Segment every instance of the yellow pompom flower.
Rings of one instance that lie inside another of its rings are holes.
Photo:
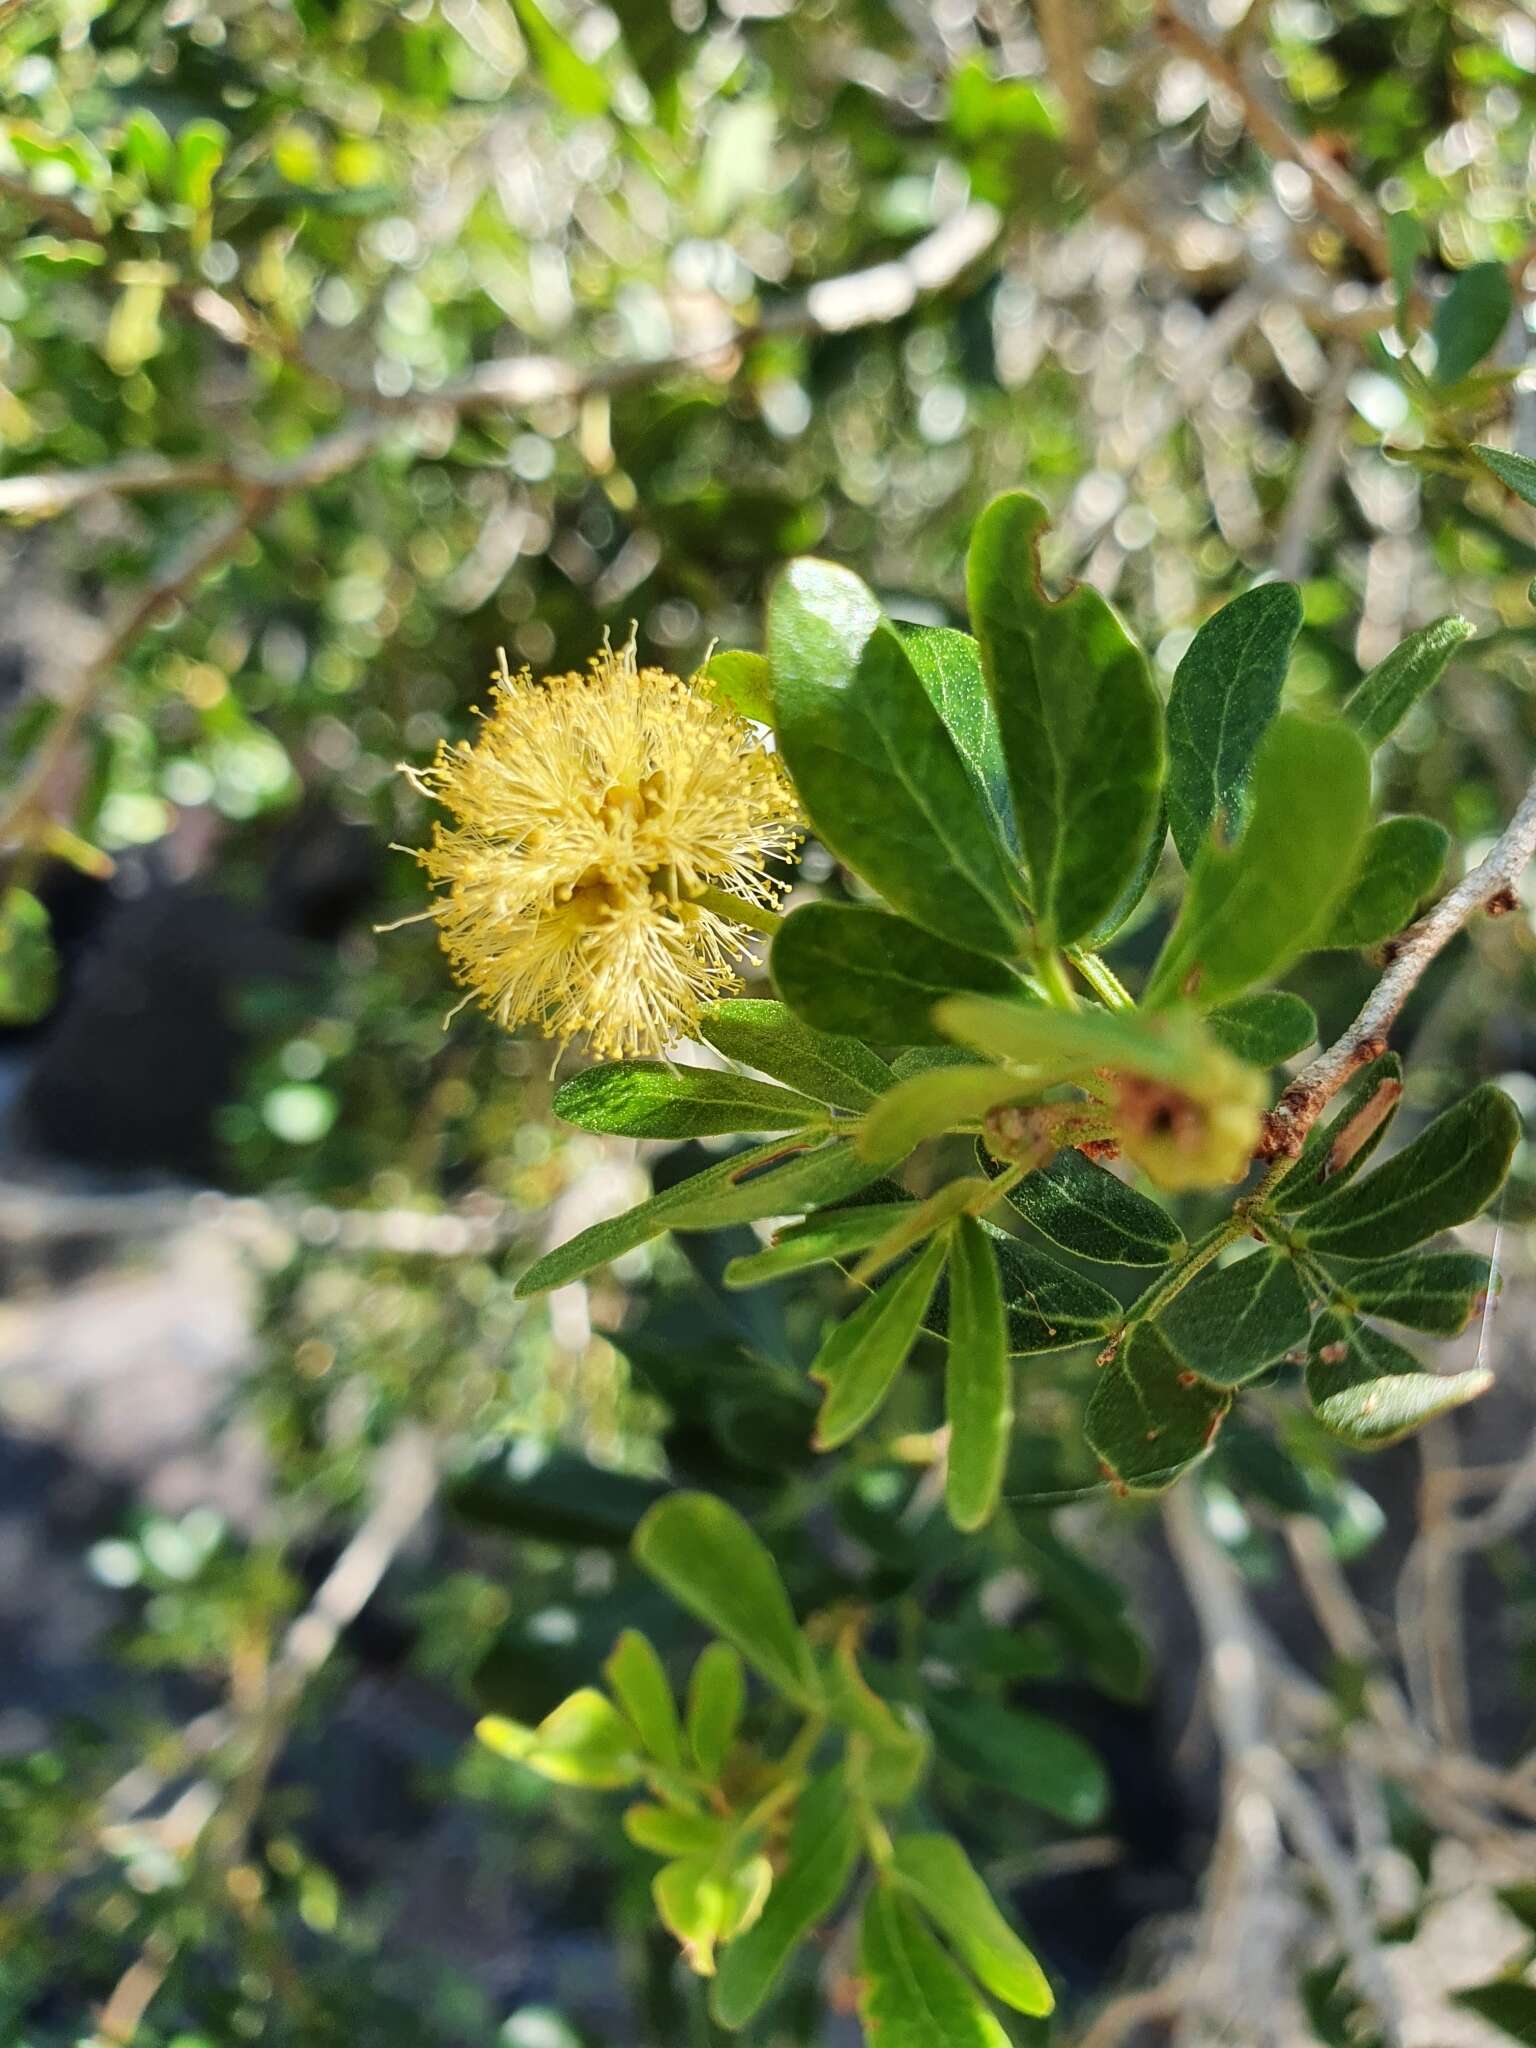
[[[618,1058],[657,1053],[696,1030],[701,1005],[740,986],[736,969],[784,888],[767,866],[798,844],[799,809],[785,771],[748,722],[662,669],[637,667],[633,640],[616,651],[605,644],[585,672],[540,679],[509,675],[503,655],[492,706],[475,741],[441,745],[433,765],[410,779],[452,815],[416,856],[441,892],[430,907],[456,978],[507,1029],[530,1022],[562,1044],[581,1034],[601,1054]]]

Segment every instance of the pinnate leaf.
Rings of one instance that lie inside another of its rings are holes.
[[[1306,1341],[1311,1319],[1307,1300],[1291,1259],[1274,1250],[1259,1250],[1225,1267],[1209,1267],[1186,1286],[1156,1319],[1156,1328],[1181,1361],[1212,1386],[1235,1388]]]

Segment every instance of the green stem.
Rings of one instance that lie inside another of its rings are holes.
[[[1045,948],[1036,957],[1036,974],[1048,1001],[1054,1007],[1065,1010],[1077,1010],[1079,1003],[1061,954],[1054,948]]]
[[[1208,1265],[1229,1245],[1248,1232],[1253,1225],[1240,1206],[1222,1222],[1193,1243],[1174,1270],[1155,1283],[1127,1309],[1124,1325],[1127,1329],[1161,1311]]]
[[[711,886],[706,886],[693,894],[690,900],[721,917],[747,926],[769,937],[775,936],[784,923],[783,917],[765,906]]]
[[[1105,961],[1097,954],[1076,948],[1067,948],[1067,958],[1082,978],[1106,1006],[1112,1010],[1135,1009],[1134,999]]]

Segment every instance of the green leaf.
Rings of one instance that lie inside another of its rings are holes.
[[[1504,1182],[1521,1130],[1519,1114],[1509,1096],[1487,1083],[1434,1119],[1412,1143],[1370,1174],[1316,1202],[1293,1233],[1294,1241],[1329,1259],[1377,1260],[1415,1245],[1476,1215]]]
[[[907,1900],[878,1883],[866,1902],[862,1918],[859,1963],[859,2010],[867,2040],[883,2048],[1009,2048],[1008,2036],[971,1983],[928,1932]]]
[[[1423,227],[1413,215],[1401,210],[1387,215],[1384,223],[1388,247],[1398,328],[1406,336],[1416,265],[1427,251],[1428,241]]]
[[[1283,1214],[1310,1207],[1349,1183],[1370,1159],[1388,1129],[1402,1096],[1402,1062],[1395,1053],[1386,1053],[1364,1067],[1341,1099],[1332,1121],[1313,1126],[1296,1161],[1268,1197],[1268,1205]],[[1341,1142],[1349,1155],[1334,1162],[1332,1154]]]
[[[934,1068],[897,1083],[866,1116],[856,1141],[872,1158],[901,1159],[923,1140],[985,1117],[991,1109],[1039,1090],[1027,1078],[995,1066],[957,1065]]]
[[[1286,991],[1265,991],[1238,998],[1209,1012],[1204,1019],[1208,1030],[1230,1053],[1254,1066],[1269,1068],[1295,1055],[1317,1038],[1317,1019],[1309,1004],[1299,997]]]
[[[1149,1664],[1145,1642],[1127,1618],[1128,1596],[1122,1584],[1063,1542],[1043,1514],[1020,1514],[1015,1518],[1019,1561],[1046,1605],[1052,1627],[1069,1646],[1095,1684],[1115,1698],[1132,1702],[1145,1696]]]
[[[758,1921],[724,1950],[711,1996],[711,2010],[718,2024],[734,2029],[744,2026],[760,2008],[787,1962],[805,1938],[833,1914],[849,1884],[862,1842],[841,1771],[830,1771],[812,1781],[799,1798],[785,1862]]]
[[[902,627],[901,637],[913,666],[961,753],[1005,843],[1016,843],[1002,743],[983,672],[979,645],[970,635],[948,628]]]
[[[1486,2024],[1500,2030],[1528,2048],[1536,2041],[1536,1985],[1512,1979],[1501,1979],[1451,1993],[1453,2001],[1473,2013]]]
[[[1028,1710],[1003,1706],[977,1695],[932,1694],[926,1707],[940,1753],[959,1770],[1007,1791],[1072,1826],[1089,1826],[1101,1819],[1108,1804],[1108,1780],[1099,1757],[1086,1741],[1058,1722]]]
[[[920,1329],[948,1251],[948,1236],[935,1237],[915,1260],[893,1274],[827,1336],[811,1368],[811,1376],[828,1390],[817,1423],[814,1441],[817,1449],[833,1449],[853,1436],[882,1406]]]
[[[1370,808],[1369,766],[1363,746],[1346,725],[1317,723],[1292,713],[1277,715],[1259,751],[1253,774],[1249,823],[1235,849],[1209,840],[1195,863],[1181,914],[1153,970],[1143,1001],[1161,1007],[1192,993],[1203,1009],[1224,1002],[1260,981],[1275,977],[1309,944],[1349,882]]]
[[[775,985],[792,1010],[822,1031],[847,1033],[885,1045],[934,1045],[943,1042],[931,1016],[935,1003],[959,990],[1027,1000],[1027,991],[1015,971],[998,960],[951,943],[902,918],[872,907],[811,903],[792,911],[773,942],[771,964]]]
[[[771,724],[773,719],[770,668],[767,658],[763,654],[723,649],[713,654],[700,672],[704,694],[742,717],[764,724]]]
[[[58,991],[58,963],[52,940],[49,913],[40,900],[26,890],[12,885],[0,897],[0,1026],[24,1025],[36,1022],[52,1008]]]
[[[887,1063],[856,1038],[812,1030],[781,1002],[733,997],[704,1006],[700,1026],[702,1038],[728,1058],[756,1069],[816,1101],[859,1114],[890,1086],[892,1075]]]
[[[1167,808],[1173,839],[1186,868],[1191,870],[1213,829],[1225,844],[1239,837],[1246,820],[1249,784],[1257,750],[1278,709],[1294,642],[1302,622],[1301,597],[1294,584],[1268,583],[1247,591],[1221,608],[1200,627],[1175,672],[1167,709],[1168,743]]]
[[[1165,803],[1160,800],[1156,821],[1140,861],[1121,891],[1109,908],[1079,940],[1078,945],[1082,950],[1095,951],[1104,947],[1128,922],[1146,895],[1159,868],[1168,835]]]
[[[584,1687],[563,1701],[535,1729],[499,1716],[486,1716],[475,1726],[478,1739],[496,1755],[518,1761],[553,1782],[593,1789],[611,1789],[633,1783],[643,1768],[629,1727],[603,1693]]]
[[[1344,705],[1342,714],[1371,750],[1379,746],[1391,735],[1411,707],[1440,677],[1457,648],[1473,635],[1474,629],[1469,620],[1449,614],[1409,634],[1364,676]]]
[[[1372,1265],[1346,1267],[1333,1298],[1338,1307],[1381,1318],[1430,1335],[1449,1338],[1463,1331],[1495,1285],[1495,1273],[1487,1257],[1471,1252],[1447,1251],[1411,1254]]]
[[[700,1975],[711,1976],[715,1970],[715,1949],[755,1923],[770,1896],[774,1870],[765,1855],[750,1855],[734,1867],[722,1867],[717,1854],[683,1858],[665,1866],[654,1878],[651,1892],[660,1918],[680,1944],[690,1968]]]
[[[1006,1316],[993,1244],[976,1218],[964,1215],[957,1221],[949,1262],[949,1338],[945,1390],[945,1411],[950,1433],[946,1479],[946,1506],[951,1521],[958,1529],[973,1531],[989,1520],[997,1504],[1006,1462],[1013,1417]]]
[[[1528,504],[1536,505],[1536,461],[1515,452],[1475,443],[1471,451],[1512,491]]]
[[[1183,1255],[1186,1240],[1172,1216],[1161,1206],[1073,1148],[1064,1149],[1046,1166],[1032,1173],[1010,1191],[1007,1199],[1032,1226],[1061,1247],[1094,1262],[1133,1266],[1162,1266]],[[994,1178],[1003,1169],[978,1146],[978,1158]]]
[[[709,1644],[695,1662],[689,1681],[687,1705],[687,1732],[689,1748],[700,1771],[712,1782],[718,1780],[738,1732],[745,1706],[745,1681],[742,1661],[735,1649],[723,1641]]]
[[[849,1748],[849,1773],[867,1797],[880,1806],[903,1807],[909,1802],[926,1770],[931,1750],[927,1734],[904,1718],[867,1681],[859,1666],[851,1629],[844,1628],[826,1672],[833,1716],[858,1740]]]
[[[496,1443],[448,1481],[446,1498],[454,1513],[467,1521],[564,1546],[626,1548],[644,1512],[661,1497],[660,1483],[637,1475],[606,1470],[571,1452],[554,1450],[530,1469],[526,1459],[529,1441],[523,1436],[509,1444]]]
[[[989,504],[973,531],[967,562],[968,603],[999,728],[1041,938],[1045,944],[1066,944],[1093,929],[1115,904],[1141,863],[1157,818],[1163,771],[1162,713],[1144,656],[1102,595],[1080,584],[1055,603],[1046,598],[1040,580],[1036,547],[1049,515],[1038,499],[1010,492]]]
[[[1102,1367],[1084,1415],[1085,1434],[1108,1476],[1125,1488],[1162,1490],[1208,1451],[1231,1405],[1231,1394],[1196,1377],[1152,1323],[1136,1324],[1112,1361]]]
[[[721,1816],[642,1803],[630,1806],[622,1816],[625,1835],[638,1846],[660,1856],[678,1858],[715,1854],[722,1845],[729,1823]]]
[[[776,1234],[773,1243],[760,1252],[731,1260],[722,1276],[728,1289],[743,1289],[758,1286],[871,1248],[915,1206],[910,1200],[822,1212]]]
[[[1365,837],[1350,885],[1332,912],[1327,926],[1315,943],[1324,948],[1350,948],[1374,944],[1404,929],[1441,877],[1450,842],[1449,832],[1436,821],[1416,814],[1385,819],[1373,825]]]
[[[685,1139],[742,1132],[781,1131],[827,1121],[821,1104],[768,1083],[717,1070],[674,1066],[662,1061],[628,1061],[590,1068],[566,1081],[554,1095],[554,1112],[579,1129],[646,1139]]]
[[[1311,1319],[1306,1297],[1291,1259],[1274,1250],[1258,1250],[1225,1267],[1209,1267],[1180,1292],[1155,1320],[1164,1342],[1203,1380],[1218,1387],[1235,1388],[1306,1341]]]
[[[992,1242],[999,1269],[1007,1319],[1008,1348],[1011,1355],[1031,1355],[1102,1340],[1120,1321],[1121,1309],[1114,1296],[1094,1282],[984,1223],[982,1227]],[[947,1299],[936,1305],[935,1323],[947,1330]]]
[[[1431,329],[1436,351],[1434,381],[1442,387],[1453,385],[1472,372],[1498,343],[1510,318],[1513,303],[1509,277],[1503,265],[1495,260],[1473,264],[1458,274],[1447,293],[1436,305]]]
[[[848,1142],[840,1140],[813,1150],[797,1151],[778,1165],[786,1147],[771,1142],[722,1161],[615,1217],[592,1226],[534,1263],[520,1278],[515,1291],[520,1299],[563,1285],[669,1230],[713,1230],[731,1224],[797,1213],[846,1198],[879,1176],[880,1169],[865,1162]]]
[[[671,1770],[682,1766],[681,1732],[672,1690],[655,1649],[646,1636],[633,1628],[622,1632],[602,1669],[619,1705],[649,1753]]]
[[[741,1517],[721,1500],[699,1492],[676,1492],[648,1512],[636,1534],[633,1549],[637,1562],[684,1607],[737,1647],[750,1665],[775,1689],[804,1706],[819,1704],[820,1687],[808,1644],[795,1623],[786,1590],[770,1553]]]
[[[945,1833],[905,1834],[894,1841],[891,1869],[895,1880],[951,1942],[984,1989],[1005,2004],[1030,2016],[1047,2016],[1054,2007],[1054,1996],[1036,1958],[1002,1916],[985,1882],[974,1869],[960,1843]]]
[[[589,118],[606,113],[610,100],[609,86],[603,73],[579,53],[555,27],[534,0],[512,0],[517,18],[546,87],[567,111],[578,118]]]
[[[789,566],[770,598],[768,629],[777,728],[783,756],[814,827],[832,851],[876,887],[895,910],[982,953],[1013,954],[1023,943],[1021,912],[1007,857],[986,808],[978,802],[970,772],[895,631],[881,616],[874,597],[856,577],[827,563],[804,559]]]
[[[1307,1392],[1313,1412],[1326,1429],[1357,1449],[1377,1449],[1395,1443],[1428,1421],[1481,1395],[1494,1382],[1492,1373],[1478,1370],[1443,1376],[1425,1373],[1412,1353],[1370,1326],[1333,1312],[1325,1312],[1314,1324],[1306,1373]]]

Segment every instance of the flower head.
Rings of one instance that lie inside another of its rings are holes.
[[[735,968],[751,943],[751,907],[771,908],[784,888],[767,866],[798,843],[798,809],[788,777],[748,723],[664,670],[637,667],[633,642],[616,651],[605,645],[585,672],[540,679],[509,675],[503,657],[491,708],[475,741],[441,746],[434,764],[411,779],[452,815],[417,857],[441,891],[431,908],[456,977],[505,1028],[531,1022],[562,1043],[583,1034],[598,1052],[619,1058],[657,1052],[695,1029],[702,1004],[740,985]],[[723,898],[741,902],[740,918]]]

